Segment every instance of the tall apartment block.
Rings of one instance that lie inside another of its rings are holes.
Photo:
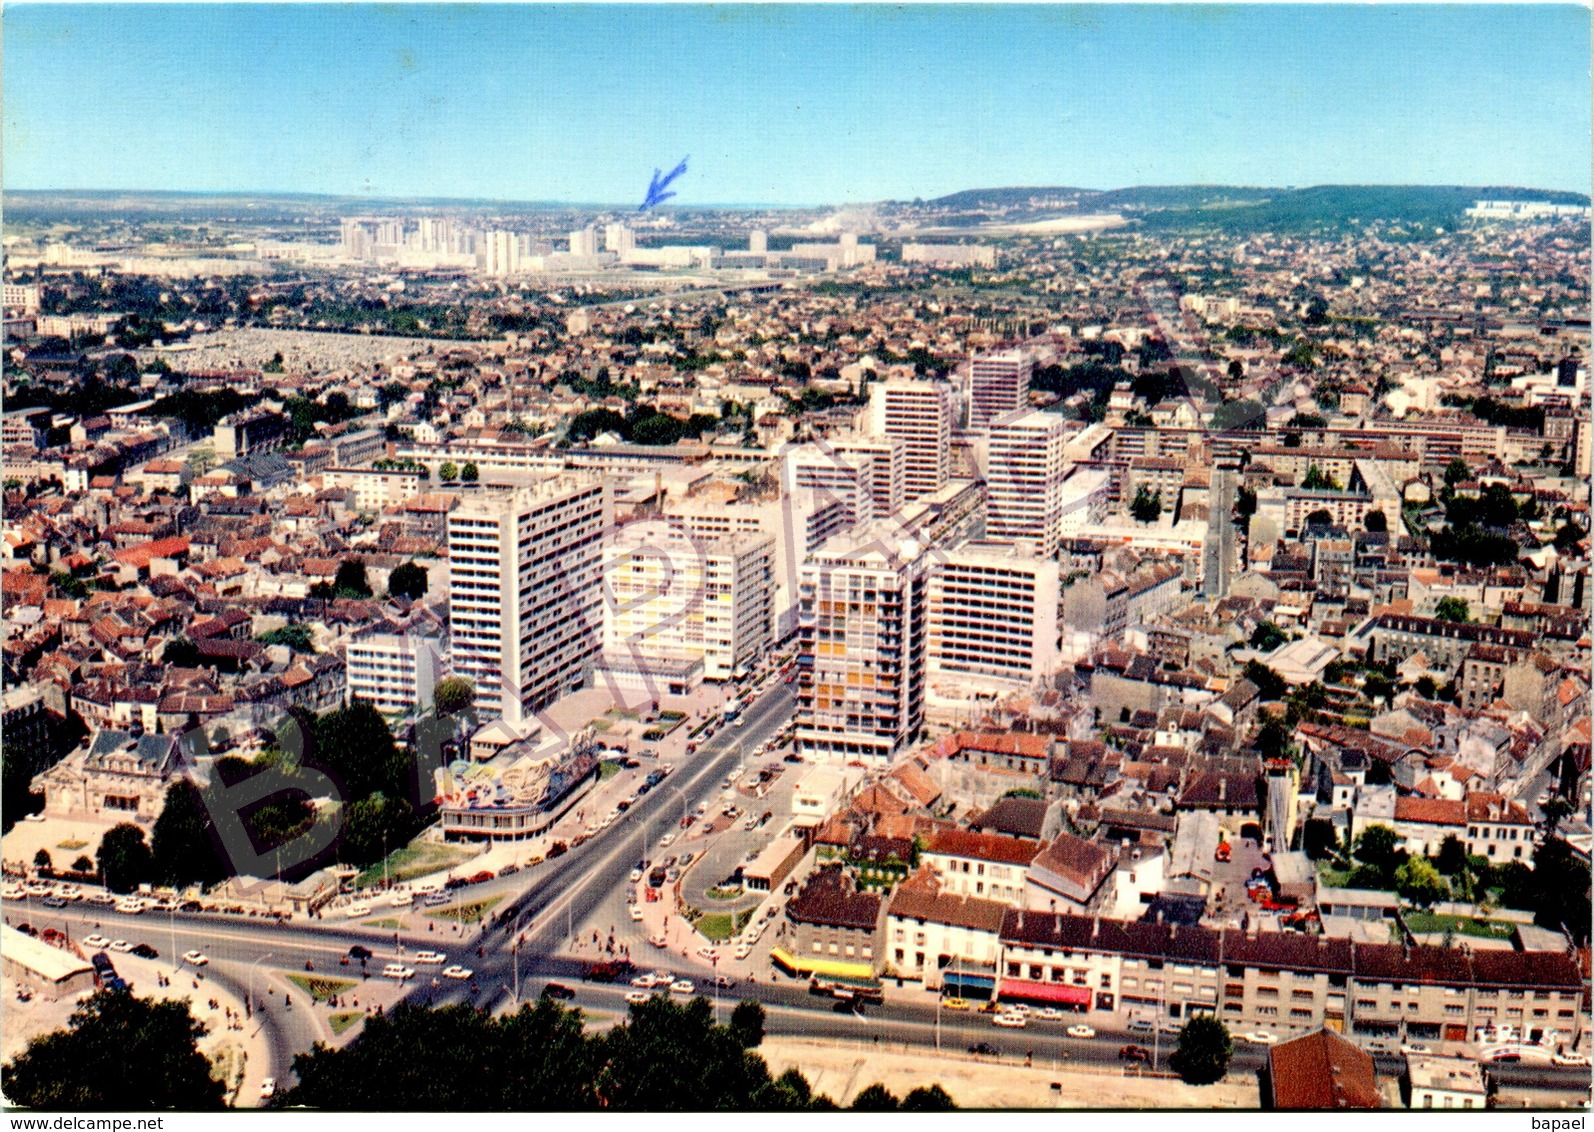
[[[851,526],[846,505],[835,497],[806,488],[751,501],[733,501],[708,495],[666,501],[664,520],[671,529],[700,539],[748,533],[769,534],[775,541],[774,639],[785,640],[795,631],[794,607],[800,565],[812,551]]]
[[[944,381],[889,380],[872,387],[872,430],[876,435],[900,439],[904,444],[904,503],[938,490],[949,478],[954,407],[952,386]]]
[[[916,541],[897,538],[884,523],[877,523],[832,539],[812,555],[801,569],[798,606],[799,684],[796,737],[800,750],[827,758],[888,760],[917,740],[923,724],[926,670],[927,604],[927,559]]]
[[[561,695],[580,688],[600,647],[602,626],[601,541],[610,506],[603,485],[569,476],[553,476],[506,488],[482,488],[470,491],[448,517],[449,591],[454,674],[471,679],[477,690],[477,706],[487,718],[496,714],[515,727]]]
[[[687,537],[656,521],[627,524],[604,548],[604,653],[618,655],[645,672],[650,661],[702,660],[704,679],[726,680],[755,666],[773,646],[773,607],[775,584],[775,538],[763,533],[748,533],[707,538]]]
[[[1026,407],[1032,369],[1032,360],[1024,352],[1013,350],[973,357],[969,364],[967,381],[968,427],[970,431],[984,431],[996,421]]]
[[[974,541],[941,553],[930,574],[928,588],[928,662],[931,673],[963,674],[1025,684],[1048,680],[1057,670],[1060,660],[1060,566],[1056,557],[1039,557],[1022,545],[1008,542]]]
[[[870,492],[873,498],[875,517],[886,517],[895,513],[904,505],[906,445],[901,439],[888,436],[849,435],[831,436],[825,443],[835,452],[850,456],[869,456],[873,466]]]
[[[384,713],[404,713],[416,708],[431,709],[435,684],[449,673],[448,645],[440,629],[402,628],[384,621],[357,631],[344,645],[348,699],[367,701]]]
[[[873,454],[867,453],[842,453],[825,444],[807,443],[787,447],[781,467],[782,489],[785,493],[806,489],[841,500],[847,511],[849,524],[868,523],[876,514],[873,491],[875,471]]]
[[[1035,409],[1011,414],[994,422],[990,428],[987,479],[988,500],[987,531],[989,538],[1027,543],[1041,557],[1055,557],[1061,542],[1064,506],[1064,481],[1070,466],[1066,453],[1069,422],[1060,414]]]

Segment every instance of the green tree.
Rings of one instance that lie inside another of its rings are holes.
[[[1446,486],[1452,487],[1471,478],[1471,469],[1465,460],[1460,457],[1453,457],[1447,465],[1444,474],[1444,482]]]
[[[105,884],[114,893],[126,893],[135,890],[139,884],[149,883],[154,872],[151,852],[142,829],[136,825],[124,822],[113,827],[103,835],[97,853],[97,864]]]
[[[1439,873],[1449,877],[1458,877],[1467,866],[1467,856],[1465,844],[1453,834],[1448,834],[1441,845],[1435,861]]]
[[[87,855],[79,855],[74,861],[72,865],[72,871],[80,875],[85,876],[92,875],[96,869],[94,863]]]
[[[11,1103],[31,1109],[84,1111],[217,1110],[223,1106],[224,1085],[212,1077],[210,1064],[196,1045],[207,1029],[192,1017],[186,1002],[137,998],[126,990],[97,992],[73,1013],[67,1027],[31,1040],[25,1051],[0,1071],[5,1094]]]
[[[877,1082],[866,1087],[855,1096],[848,1108],[854,1111],[879,1112],[898,1111],[902,1102],[882,1084]]]
[[[50,870],[52,867],[52,859],[48,849],[41,848],[34,854],[33,863],[36,869],[43,870]]]
[[[765,1032],[765,1009],[757,1000],[743,1000],[734,1008],[729,1021],[730,1031],[738,1038],[744,1049],[754,1049],[762,1043]]]
[[[1397,890],[1403,898],[1426,909],[1449,896],[1450,887],[1433,863],[1425,857],[1412,856],[1395,870],[1395,882]]]
[[[1559,550],[1568,551],[1575,549],[1587,535],[1587,531],[1576,523],[1568,520],[1558,528],[1552,544]]]
[[[1215,1017],[1203,1014],[1189,1019],[1180,1031],[1177,1048],[1169,1059],[1169,1065],[1187,1084],[1202,1085],[1218,1082],[1226,1075],[1233,1053],[1233,1043],[1227,1027]]]
[[[201,660],[196,644],[186,637],[177,637],[166,642],[161,655],[161,662],[165,667],[194,668],[201,666]]]
[[[460,470],[460,478],[463,483],[474,483],[479,481],[479,470],[476,464],[472,462],[468,462],[463,464]]]
[[[1289,641],[1287,635],[1271,620],[1264,619],[1258,622],[1249,639],[1249,643],[1252,647],[1265,652],[1271,652]]]
[[[1268,719],[1258,731],[1255,746],[1265,759],[1280,759],[1288,754],[1290,747],[1290,731],[1278,719]]]
[[[389,579],[389,593],[394,596],[414,600],[424,597],[428,588],[428,575],[426,569],[414,562],[406,562],[395,568],[391,573]]]
[[[331,773],[344,787],[346,799],[359,800],[379,791],[393,798],[409,796],[409,761],[397,748],[390,728],[378,710],[366,701],[356,700],[345,708],[314,717],[310,724],[311,745],[306,761]]]
[[[1138,488],[1130,507],[1130,515],[1136,522],[1145,523],[1155,522],[1163,513],[1163,506],[1160,490],[1152,493],[1143,485]]]
[[[1535,851],[1533,872],[1535,924],[1549,929],[1566,931],[1579,947],[1589,941],[1591,912],[1590,893],[1591,878],[1587,864],[1579,861],[1566,840],[1557,836],[1545,837]]]
[[[436,713],[440,716],[454,715],[466,709],[474,702],[475,687],[469,679],[462,677],[448,677],[435,683],[433,691],[433,700]]]
[[[198,787],[186,779],[177,779],[168,787],[162,809],[151,834],[151,856],[153,877],[157,882],[181,888],[195,883],[208,887],[226,878],[231,872],[220,855],[208,831],[210,820],[204,799]]]
[[[1356,859],[1369,866],[1386,879],[1393,876],[1396,865],[1396,853],[1400,840],[1399,836],[1392,827],[1381,824],[1374,824],[1366,827],[1358,838],[1355,853]]]
[[[296,652],[306,655],[315,654],[312,631],[308,625],[301,623],[292,623],[260,635],[255,639],[261,643],[269,645],[284,645]]]
[[[1257,687],[1262,700],[1269,701],[1282,699],[1288,686],[1283,678],[1265,664],[1253,659],[1247,662],[1243,674],[1245,679]]]
[[[402,798],[389,799],[381,790],[349,805],[342,831],[341,858],[351,864],[363,866],[380,861],[388,849],[396,848],[408,841],[413,832],[414,814],[411,805]]]
[[[1306,490],[1329,491],[1341,491],[1341,486],[1335,478],[1322,472],[1316,464],[1311,464],[1301,483],[1301,487]]]
[[[459,469],[457,465],[450,461],[445,461],[438,467],[438,475],[441,482],[450,482],[456,480],[459,474]]]
[[[1365,530],[1372,533],[1388,533],[1388,518],[1382,510],[1372,509],[1365,514],[1363,521]]]
[[[958,1107],[951,1096],[938,1084],[927,1086],[919,1086],[907,1093],[901,1104],[902,1111],[921,1112],[955,1111]]]
[[[1435,619],[1462,624],[1467,624],[1471,621],[1469,604],[1465,599],[1448,596],[1440,599],[1437,603],[1435,611]]]
[[[366,576],[366,571],[363,559],[355,556],[341,561],[335,576],[333,586],[336,596],[361,599],[371,597],[373,592]]]

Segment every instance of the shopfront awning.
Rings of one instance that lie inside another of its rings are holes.
[[[1008,979],[1004,979],[1000,986],[1000,998],[1067,1004],[1079,1006],[1089,1006],[1092,1001],[1092,991],[1087,987],[1073,986]]]
[[[875,985],[877,981],[872,967],[866,964],[848,963],[822,959],[802,959],[794,956],[783,948],[775,947],[770,954],[775,963],[791,972],[853,981],[867,985]]]

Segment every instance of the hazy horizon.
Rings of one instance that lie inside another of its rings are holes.
[[[27,5],[7,8],[4,154],[8,187],[28,190],[327,196],[366,200],[438,199],[608,208],[641,202],[651,173],[691,156],[675,207],[840,208],[1004,186],[1166,185],[1301,186],[1332,184],[1511,186],[1586,193],[1590,190],[1589,21],[1582,6],[995,6],[595,6]]]

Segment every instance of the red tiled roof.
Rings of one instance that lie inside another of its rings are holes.
[[[1040,851],[1041,846],[1032,841],[996,834],[985,834],[964,830],[948,830],[931,835],[926,852],[1008,864],[1028,866]]]

